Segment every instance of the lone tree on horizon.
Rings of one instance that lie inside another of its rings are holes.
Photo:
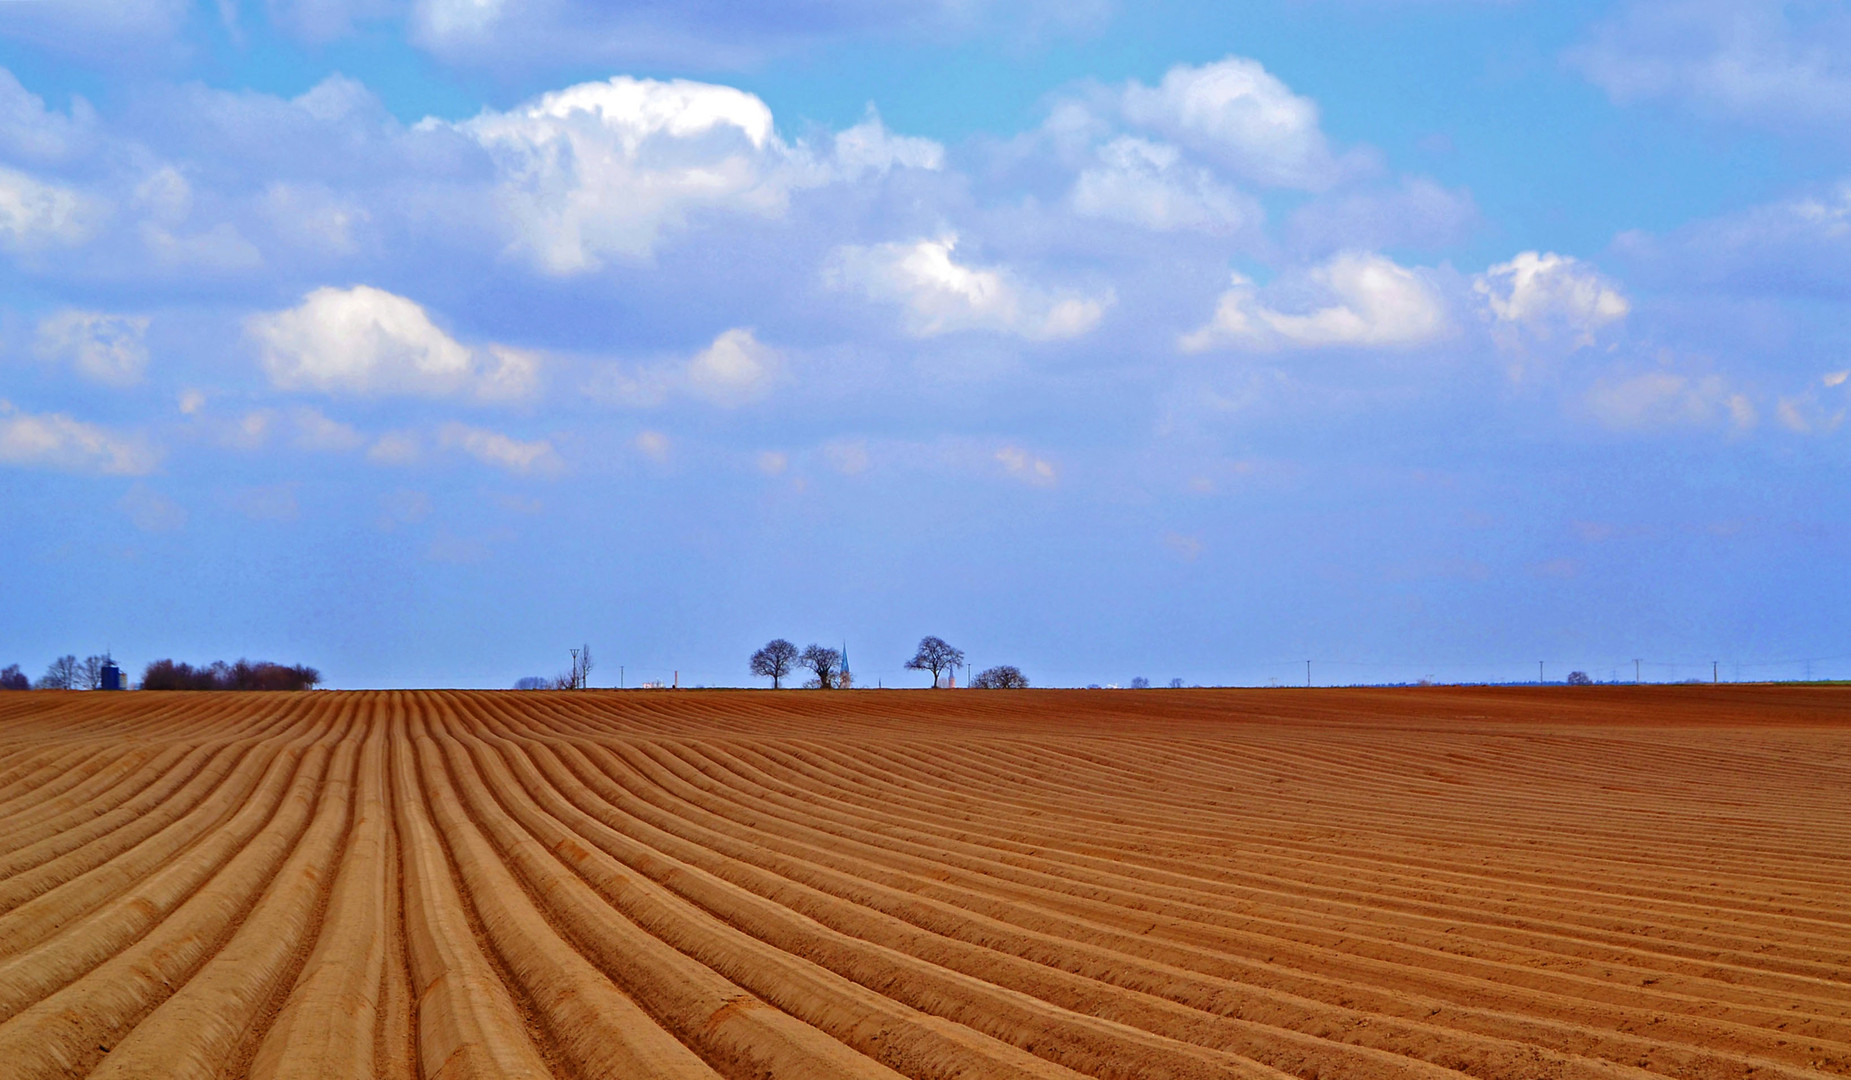
[[[921,639],[916,655],[904,665],[908,670],[929,670],[932,674],[934,688],[938,686],[941,672],[952,669],[964,662],[964,653],[936,636],[928,636]]]
[[[750,670],[754,675],[773,678],[773,689],[780,689],[782,678],[790,675],[799,659],[799,652],[792,642],[780,638],[773,640],[754,653],[750,659]]]
[[[812,644],[804,648],[798,659],[802,665],[815,673],[816,678],[812,680],[809,688],[829,690],[837,688],[837,680],[841,662],[840,650]]]

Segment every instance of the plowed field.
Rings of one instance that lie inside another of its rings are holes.
[[[0,694],[0,1077],[46,1077],[1104,1078],[1787,1077],[1851,1075],[1851,691],[1836,688],[1672,687],[1550,690],[124,694]]]

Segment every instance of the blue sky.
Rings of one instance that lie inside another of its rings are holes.
[[[900,665],[928,632],[1047,685],[1163,680],[1221,683],[1318,682],[1533,678],[1536,671],[1657,678],[1851,676],[1847,412],[1851,382],[1851,11],[1843,4],[1295,0],[1226,4],[942,0],[636,4],[551,0],[13,0],[0,6],[0,666],[110,649],[127,664],[247,656],[318,665],[336,686],[499,685],[565,668],[570,645],[592,644],[595,682],[748,683],[745,658],[769,637],[844,644],[862,682],[918,684]]]

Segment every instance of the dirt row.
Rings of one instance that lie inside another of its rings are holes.
[[[792,1078],[1484,1078],[1809,1077],[1851,1075],[1851,690],[1741,686],[1532,690],[1027,692],[0,694],[0,1076],[12,1078]]]

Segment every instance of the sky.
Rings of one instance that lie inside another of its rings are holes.
[[[846,648],[859,684],[925,685],[902,665],[927,633],[965,649],[973,669],[1015,663],[1035,685],[1304,683],[1391,681],[1544,680],[1851,677],[1851,7],[1839,2],[1427,0],[887,0],[643,3],[545,0],[0,0],[0,666],[109,651],[133,673],[150,660],[264,659],[317,666],[332,687],[500,686],[565,670],[574,645],[593,649],[592,684],[753,685],[746,658],[773,636]]]

